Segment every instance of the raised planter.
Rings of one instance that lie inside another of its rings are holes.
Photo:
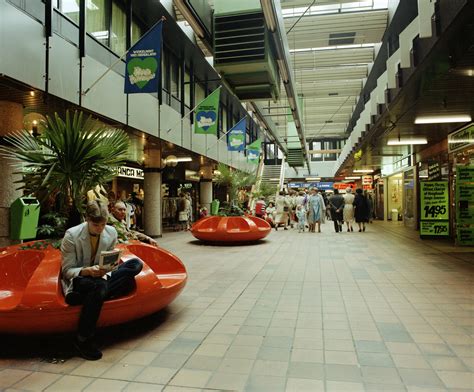
[[[264,238],[271,232],[271,226],[263,219],[252,216],[212,216],[200,220],[193,225],[191,232],[197,239],[208,242],[236,243],[243,242],[253,242]]]
[[[59,250],[49,247],[44,250],[23,250],[19,248],[29,244],[22,244],[1,249],[0,256],[0,333],[9,333],[22,334],[76,331],[81,306],[69,306],[65,301],[60,282],[61,254]],[[123,260],[136,256],[143,261],[143,269],[136,277],[136,289],[128,295],[105,302],[98,323],[99,327],[113,325],[140,318],[158,311],[173,301],[185,286],[187,278],[186,268],[178,258],[166,250],[135,241],[130,244],[117,246],[123,249]]]

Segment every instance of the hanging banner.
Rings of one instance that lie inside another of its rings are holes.
[[[257,164],[259,161],[260,154],[261,150],[261,139],[258,139],[246,147],[247,151],[247,161],[253,163]]]
[[[246,126],[247,122],[246,117],[241,120],[233,127],[229,131],[227,137],[227,141],[228,151],[244,151],[246,142]]]
[[[194,132],[196,134],[212,134],[217,136],[217,126],[219,105],[220,93],[220,87],[215,90],[200,103],[197,107],[195,111]]]
[[[449,189],[447,181],[439,181],[435,182],[423,181],[420,184],[421,215],[420,230],[420,236],[449,236]]]
[[[470,246],[474,246],[474,166],[456,166],[456,226],[457,242],[459,245]]]
[[[128,52],[126,58],[124,93],[128,94],[139,93],[147,93],[158,92],[160,73],[162,38],[162,29],[163,23],[161,20],[145,34]]]

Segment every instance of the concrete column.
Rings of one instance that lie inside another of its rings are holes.
[[[200,174],[201,178],[200,183],[200,203],[201,207],[206,207],[210,213],[210,207],[213,197],[213,184],[212,182],[213,170],[212,166],[203,166],[200,170]]]
[[[213,196],[213,189],[212,180],[202,179],[200,182],[200,201],[201,207],[206,207],[210,213],[210,208]]]
[[[12,172],[19,170],[11,165],[12,161],[3,157],[0,154],[0,166],[2,169],[2,173],[0,177],[0,222],[3,222],[0,226],[0,247],[11,245],[12,241],[9,239],[10,229],[10,206],[13,201],[22,195],[22,192],[15,189],[21,185],[13,183],[21,178],[21,176]],[[0,101],[0,136],[5,136],[9,133],[23,128],[23,108],[21,104],[7,101]]]
[[[161,163],[161,150],[157,149],[145,149],[145,156],[144,183],[144,209],[143,216],[145,233],[151,237],[156,238],[162,236],[162,215],[161,211],[162,203],[161,188],[162,184]]]

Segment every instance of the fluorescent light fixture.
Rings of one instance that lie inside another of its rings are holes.
[[[415,120],[415,124],[431,124],[452,123],[465,123],[473,121],[470,115],[452,115],[450,116],[435,116],[417,117]]]
[[[387,145],[391,146],[412,145],[423,145],[428,143],[427,139],[425,138],[411,138],[402,139],[404,138],[394,139],[388,140]]]
[[[288,100],[291,110],[295,111],[296,109],[296,103],[294,97],[290,96],[289,98],[288,96]]]
[[[357,180],[362,178],[359,176],[349,176],[344,178],[347,180]]]
[[[371,169],[356,169],[352,171],[355,173],[372,173],[375,171]]]
[[[321,179],[321,177],[308,177],[310,178],[305,178],[306,181],[320,181]]]
[[[449,144],[464,143],[474,143],[474,139],[470,138],[466,138],[468,139],[449,139],[448,142]]]
[[[280,178],[270,178],[269,181],[280,181]]]
[[[285,62],[281,59],[277,59],[277,62],[280,72],[282,78],[284,83],[288,83],[289,79],[289,78]]]
[[[271,0],[261,0],[261,4],[263,9],[264,16],[266,23],[268,29],[273,33],[276,29],[276,22],[274,14]]]
[[[179,157],[174,161],[179,162],[191,162],[192,160],[192,158],[190,157]]]
[[[204,38],[205,35],[203,29],[190,11],[184,0],[177,0],[173,2],[184,17],[186,21],[191,27],[196,35],[200,38]]]

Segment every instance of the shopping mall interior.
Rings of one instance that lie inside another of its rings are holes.
[[[300,392],[405,391],[409,392],[474,391],[474,0],[0,0],[0,334],[0,391],[289,391]]]

